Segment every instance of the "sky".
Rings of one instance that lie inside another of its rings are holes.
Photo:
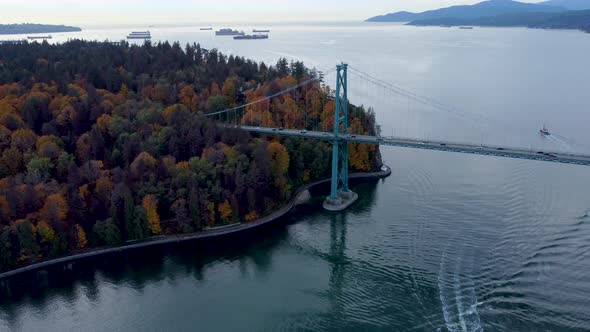
[[[483,0],[207,0],[58,0],[0,0],[0,24],[29,22],[36,23],[76,25],[84,27],[114,24],[190,24],[224,22],[263,22],[344,21],[363,20],[372,16],[403,10],[410,11],[421,11],[462,4],[473,4]],[[519,0],[523,2],[540,2],[540,0]]]

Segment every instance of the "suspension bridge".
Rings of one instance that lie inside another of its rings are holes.
[[[348,184],[348,143],[391,146],[414,149],[434,150],[438,151],[530,160],[558,163],[590,166],[590,155],[572,153],[560,151],[543,151],[539,149],[527,149],[496,145],[474,144],[439,140],[421,139],[406,137],[371,135],[365,135],[349,132],[348,77],[348,65],[343,63],[324,73],[336,72],[336,89],[332,98],[335,104],[334,119],[332,131],[320,130],[317,120],[315,124],[308,124],[306,115],[306,121],[297,128],[284,128],[280,126],[262,126],[266,121],[260,111],[256,122],[261,125],[248,125],[242,122],[239,114],[243,114],[244,110],[257,104],[263,103],[285,94],[293,92],[305,86],[322,80],[322,75],[310,79],[271,95],[240,106],[204,115],[208,117],[224,118],[234,127],[238,127],[249,132],[263,135],[293,137],[331,142],[333,147],[332,156],[331,191],[324,203],[324,208],[331,211],[339,211],[345,209],[357,200],[358,195],[350,190]],[[373,77],[360,71],[353,69],[358,76],[373,84],[384,87],[402,96],[445,111],[452,114],[461,114],[429,98],[423,97]]]

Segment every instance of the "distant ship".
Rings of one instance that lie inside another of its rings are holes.
[[[240,35],[233,37],[236,40],[248,40],[263,39],[267,39],[269,38],[268,34],[256,34],[254,35]]]
[[[127,39],[142,39],[146,40],[147,39],[151,39],[151,35],[150,31],[133,31],[135,32],[131,32],[127,37]]]
[[[463,26],[459,27],[459,29],[473,29],[473,27],[471,26]]]
[[[30,36],[26,37],[30,40],[41,39],[52,39],[52,36],[50,35],[46,35],[48,36]]]
[[[269,30],[263,30],[253,29],[253,32],[256,33],[268,33],[271,31]]]
[[[209,31],[214,30],[210,27],[205,27],[207,28],[200,28],[201,31]]]
[[[216,35],[219,36],[241,36],[246,34],[242,31],[235,30],[229,29],[225,28],[227,29],[221,29],[215,32]]]
[[[551,134],[544,124],[542,129],[540,129],[540,133],[545,136],[550,136]]]

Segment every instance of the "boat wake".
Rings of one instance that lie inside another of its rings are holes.
[[[573,139],[557,134],[552,134],[553,138],[554,138],[559,142],[563,142],[563,144],[565,144],[570,148],[574,148],[577,150],[582,149],[586,150],[590,150],[590,145],[587,145]]]
[[[459,252],[455,259],[449,256],[447,247],[444,251],[441,257],[440,267],[438,280],[439,286],[439,292],[446,328],[452,332],[482,332],[483,328],[481,322],[477,309],[478,304],[475,292],[475,285],[472,277],[474,260],[471,257],[471,262],[466,266],[463,260],[463,247]],[[468,271],[461,271],[464,267],[468,267]]]
[[[568,142],[567,138],[564,137],[556,134],[551,134],[550,136],[546,136],[547,138],[548,139],[560,148],[565,150],[567,151],[571,151],[571,146]]]

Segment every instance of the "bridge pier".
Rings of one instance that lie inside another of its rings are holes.
[[[348,110],[347,87],[347,64],[343,64],[337,65],[337,73],[335,103],[333,138],[332,144],[333,148],[331,188],[330,196],[326,198],[323,206],[326,210],[333,211],[341,211],[347,208],[358,199],[358,194],[349,190],[348,183],[348,160],[349,156],[348,151]]]
[[[352,191],[348,190],[348,191],[339,191],[336,198],[327,197],[323,204],[324,209],[331,211],[336,212],[344,210],[354,203],[358,198],[358,194]]]

